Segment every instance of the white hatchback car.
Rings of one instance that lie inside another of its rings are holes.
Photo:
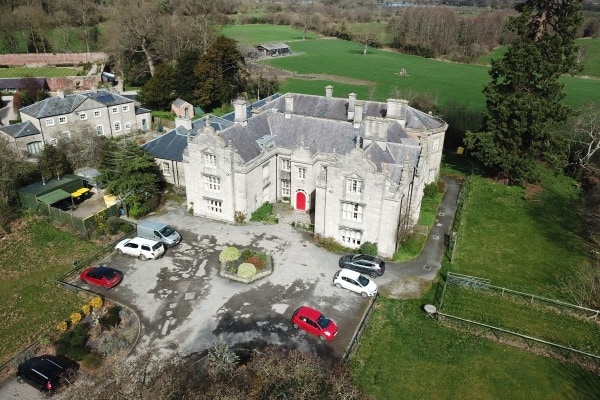
[[[119,242],[115,247],[116,251],[120,254],[125,254],[134,256],[144,261],[150,259],[156,259],[161,257],[165,251],[163,243],[158,241],[139,237],[135,237],[131,239],[125,239]]]
[[[347,269],[340,269],[335,274],[333,278],[333,285],[339,288],[345,288],[360,294],[361,296],[365,297],[369,296],[370,297],[376,295],[378,291],[377,286],[374,282],[365,276],[355,271]]]

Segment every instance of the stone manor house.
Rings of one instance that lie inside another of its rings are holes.
[[[332,86],[327,86],[325,96],[290,93],[251,105],[241,100],[235,102],[231,123],[215,117],[219,124],[215,125],[209,116],[202,119],[202,123],[185,122],[174,131],[171,141],[178,135],[177,153],[181,159],[173,164],[165,154],[169,147],[167,142],[146,143],[145,147],[171,176],[175,164],[180,180],[186,188],[187,202],[194,215],[225,221],[234,221],[235,212],[243,212],[248,216],[265,202],[289,202],[294,212],[311,214],[315,234],[331,237],[349,247],[356,248],[366,241],[377,243],[380,255],[391,256],[396,249],[399,230],[411,229],[418,220],[424,185],[437,181],[447,123],[409,106],[406,100],[390,99],[386,102],[358,101],[354,93],[345,98],[334,98]]]

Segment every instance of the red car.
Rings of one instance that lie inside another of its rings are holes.
[[[306,306],[302,306],[293,312],[292,321],[293,327],[297,329],[299,328],[313,335],[318,336],[321,341],[332,341],[338,332],[337,324],[319,311]]]
[[[80,278],[82,281],[92,285],[99,286],[107,288],[111,288],[115,286],[121,282],[123,276],[122,272],[112,268],[102,265],[100,266],[87,268],[80,274]]]

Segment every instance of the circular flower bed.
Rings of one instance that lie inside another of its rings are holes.
[[[220,276],[240,282],[249,283],[262,278],[271,274],[273,270],[273,264],[271,258],[263,252],[250,249],[246,249],[240,250],[232,246],[228,246],[222,250],[219,256],[220,266]]]

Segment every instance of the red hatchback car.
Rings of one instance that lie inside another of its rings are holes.
[[[99,286],[107,288],[111,288],[115,286],[121,282],[123,276],[122,272],[112,268],[102,265],[100,266],[87,268],[80,274],[80,278],[82,281],[92,285]]]
[[[319,311],[306,306],[302,306],[293,312],[292,321],[293,327],[297,329],[299,328],[313,335],[318,336],[321,341],[332,341],[338,332],[337,324]]]

